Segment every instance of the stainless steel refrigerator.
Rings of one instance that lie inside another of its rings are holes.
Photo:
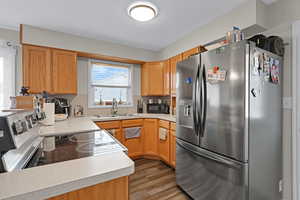
[[[282,58],[271,53],[255,47],[255,44],[247,41],[242,41],[213,50],[193,56],[177,64],[177,90],[176,159],[176,180],[178,185],[191,197],[196,200],[281,200],[282,180],[282,124]]]

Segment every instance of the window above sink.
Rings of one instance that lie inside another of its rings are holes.
[[[110,62],[108,61],[90,61],[89,68],[89,96],[88,94],[89,102],[89,107],[94,108],[111,107],[112,105],[113,98],[117,98],[116,99],[118,103],[118,106],[122,107],[133,106],[132,99],[133,99],[132,88],[132,65],[130,64]]]

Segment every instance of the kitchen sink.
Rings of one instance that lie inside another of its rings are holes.
[[[132,116],[136,116],[133,114],[118,114],[114,115],[104,115],[106,116],[100,115],[94,115],[95,117],[100,118],[116,118],[121,117]]]

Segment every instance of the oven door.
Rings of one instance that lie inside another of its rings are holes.
[[[224,157],[200,148],[191,144],[185,142],[177,138],[176,155],[176,180],[178,185],[189,195],[195,200],[248,200],[248,164],[238,162]]]

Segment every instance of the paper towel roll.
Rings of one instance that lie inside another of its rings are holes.
[[[46,116],[46,119],[41,122],[45,125],[54,125],[55,121],[55,104],[53,103],[44,103],[43,108],[43,110]]]
[[[55,137],[45,137],[43,141],[43,150],[46,151],[51,151],[55,150]]]

